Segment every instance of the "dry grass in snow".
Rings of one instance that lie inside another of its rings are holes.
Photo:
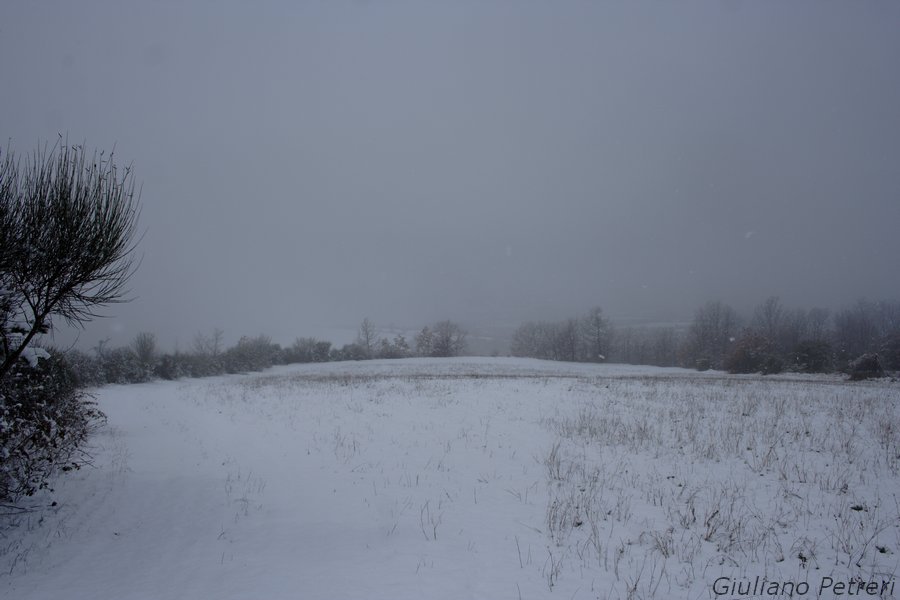
[[[865,585],[895,581],[900,553],[900,390],[893,381],[848,384],[833,377],[735,377],[670,369],[559,364],[516,359],[452,359],[310,365],[278,369],[265,374],[103,388],[96,393],[110,425],[93,443],[94,467],[60,479],[53,494],[33,500],[28,512],[7,515],[0,539],[0,594],[12,598],[550,598],[737,598],[748,584],[807,584],[808,592],[795,597],[838,597],[855,584],[860,595],[874,597]]]

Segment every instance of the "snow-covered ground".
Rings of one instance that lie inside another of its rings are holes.
[[[34,511],[5,519],[0,535],[0,597],[20,599],[330,599],[739,598],[794,586],[794,597],[892,596],[900,562],[900,387],[893,381],[848,384],[835,377],[742,377],[645,367],[579,365],[499,358],[387,361],[282,367],[260,374],[101,388],[94,395],[110,420],[93,441],[91,466],[59,478],[52,492],[26,502]]]

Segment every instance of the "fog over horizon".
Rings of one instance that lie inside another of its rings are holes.
[[[141,189],[141,265],[131,281],[133,302],[109,307],[79,335],[81,347],[109,337],[111,345],[125,345],[140,331],[155,332],[162,348],[187,347],[197,332],[222,328],[228,341],[262,332],[283,345],[298,337],[352,330],[365,316],[382,328],[414,329],[448,318],[474,331],[513,327],[526,320],[568,318],[600,305],[613,320],[686,321],[704,301],[721,300],[744,312],[773,294],[787,306],[839,308],[862,298],[900,299],[900,3],[729,1],[712,3],[556,2],[269,2],[265,3],[7,2],[0,9],[0,142],[20,156],[63,136],[90,149],[114,150],[119,164],[132,164]],[[72,333],[59,331],[59,342],[71,344]]]

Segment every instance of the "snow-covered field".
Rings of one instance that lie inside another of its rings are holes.
[[[354,599],[715,598],[767,597],[792,585],[795,597],[900,597],[900,497],[900,385],[889,381],[848,384],[835,377],[741,377],[644,367],[575,365],[503,358],[387,361],[282,367],[262,374],[102,388],[94,393],[110,422],[94,439],[91,466],[59,478],[52,493],[28,501],[34,511],[5,519],[0,535],[0,597],[20,599]]]

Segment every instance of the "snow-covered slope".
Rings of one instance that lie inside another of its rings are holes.
[[[262,374],[101,388],[94,393],[110,422],[93,440],[92,466],[59,478],[52,493],[30,501],[34,511],[6,521],[0,542],[0,597],[23,599],[214,599],[628,598],[706,598],[731,585],[723,598],[739,597],[737,585],[766,577],[772,582],[807,582],[811,598],[830,579],[825,598],[840,581],[893,582],[900,554],[900,415],[897,383],[846,384],[833,377],[768,379],[645,367],[574,365],[515,359],[455,359],[362,362],[282,367]]]

